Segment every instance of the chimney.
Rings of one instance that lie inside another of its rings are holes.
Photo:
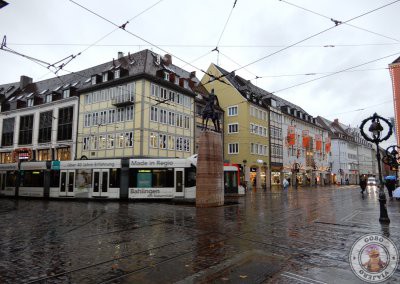
[[[32,78],[28,77],[29,76],[22,75],[20,78],[20,89],[23,89],[28,85],[32,83]]]
[[[172,58],[170,54],[165,54],[163,59],[164,63],[164,64],[168,66],[168,65],[172,64]]]
[[[196,71],[192,71],[190,74],[190,77],[189,78],[191,79],[195,77],[196,77]]]
[[[118,52],[118,59],[122,58],[124,55],[124,53],[122,52]]]
[[[336,118],[335,120],[334,118],[334,123],[337,124],[339,124],[339,120]]]

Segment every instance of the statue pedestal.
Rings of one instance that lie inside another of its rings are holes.
[[[224,186],[223,182],[224,178],[223,171],[223,150],[221,133],[218,133],[209,131],[201,132],[199,139],[199,150],[197,162],[196,187],[196,207],[209,207],[222,206],[224,203]]]

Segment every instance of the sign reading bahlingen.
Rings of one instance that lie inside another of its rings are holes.
[[[174,189],[172,188],[163,188],[159,189],[155,188],[131,188],[130,191],[130,198],[146,199],[151,198],[159,199],[164,198],[173,198],[174,196]]]
[[[354,243],[350,252],[349,259],[350,265],[355,275],[363,281],[371,283],[379,283],[388,280],[394,273],[397,267],[399,256],[398,251],[394,243],[388,238],[379,234],[368,234],[361,237]]]

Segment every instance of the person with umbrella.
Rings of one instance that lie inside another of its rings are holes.
[[[367,180],[365,176],[366,175],[362,175],[360,178],[360,182],[359,183],[361,188],[361,192],[363,195],[366,188],[367,184]]]
[[[388,189],[390,200],[393,200],[393,191],[395,190],[396,186],[396,177],[394,176],[386,176],[385,179],[386,188]]]

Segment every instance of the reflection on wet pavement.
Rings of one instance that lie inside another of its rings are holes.
[[[202,283],[213,282],[247,283],[362,283],[352,274],[348,261],[349,252],[355,240],[366,233],[382,233],[391,238],[395,244],[400,244],[400,201],[388,201],[388,211],[391,222],[389,227],[380,225],[378,194],[374,188],[369,188],[363,198],[356,186],[343,187],[290,189],[288,193],[282,193],[279,189],[265,192],[248,192],[246,196],[238,199],[238,204],[206,209],[192,206],[150,202],[90,201],[85,202],[69,200],[0,199],[0,283],[165,283],[182,282]],[[388,283],[399,283],[400,273],[398,269]]]

